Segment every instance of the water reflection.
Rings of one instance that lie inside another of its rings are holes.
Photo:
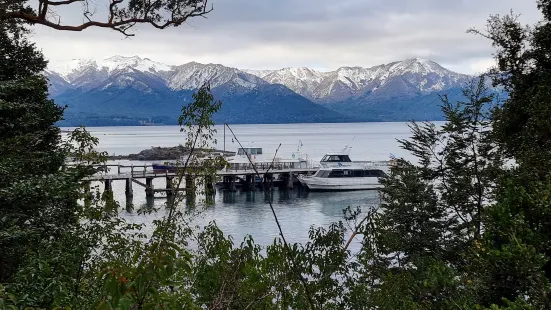
[[[248,191],[250,192],[246,192],[246,202],[248,202],[252,203],[256,202],[256,193],[258,192],[254,191]]]
[[[290,242],[308,242],[308,231],[312,225],[316,227],[322,226],[326,227],[331,223],[343,220],[343,209],[349,206],[353,208],[360,206],[365,209],[379,203],[379,195],[377,191],[339,192],[310,192],[301,187],[297,186],[293,189],[278,189],[263,191],[239,191],[235,192],[219,191],[213,196],[214,202],[213,206],[206,206],[202,204],[205,197],[197,195],[196,202],[198,207],[191,207],[189,203],[182,201],[181,206],[196,213],[201,211],[201,215],[193,220],[193,225],[203,227],[213,220],[228,235],[232,235],[236,241],[241,241],[245,235],[249,234],[253,236],[256,242],[262,245],[270,245],[279,234],[269,203],[271,201],[274,210]],[[127,200],[124,191],[124,182],[113,182],[114,197],[127,210],[121,215],[133,223],[150,223],[164,215],[168,198],[164,195],[155,198],[146,196],[144,190],[134,190],[134,198]]]

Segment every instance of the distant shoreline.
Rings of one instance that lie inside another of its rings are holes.
[[[108,155],[107,158],[109,160],[136,160],[140,161],[161,160],[176,160],[184,156],[189,154],[189,150],[180,144],[179,146],[169,147],[153,147],[143,150],[136,154],[120,155]],[[216,150],[196,149],[195,152],[200,155],[206,155],[210,153],[216,153],[221,154],[224,156],[231,156],[235,155],[235,152],[224,151],[215,149]]]

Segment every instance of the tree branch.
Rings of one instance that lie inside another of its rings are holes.
[[[356,225],[356,227],[354,231],[348,240],[344,247],[343,252],[347,251],[347,250],[353,239],[356,235],[360,234],[359,229],[360,231],[361,227],[365,221],[369,219],[370,217],[375,213],[370,211],[358,225]]]
[[[67,5],[76,2],[82,2],[86,0],[66,0],[64,1],[40,1],[43,3],[53,6],[63,5]]]
[[[0,12],[0,19],[18,19],[33,24],[38,24],[58,30],[79,32],[91,27],[108,28],[118,31],[127,36],[134,36],[126,31],[136,24],[147,24],[158,29],[165,29],[169,27],[176,27],[186,22],[188,18],[204,16],[213,10],[213,6],[207,7],[208,0],[181,0],[182,3],[176,5],[168,3],[159,3],[157,1],[151,5],[147,5],[141,9],[133,8],[117,8],[126,0],[112,0],[110,1],[107,21],[92,20],[86,15],[89,13],[86,9],[84,14],[88,21],[84,23],[75,25],[62,24],[58,21],[53,21],[48,19],[47,14],[49,5],[58,7],[71,4],[75,2],[82,2],[87,3],[86,0],[65,0],[59,1],[39,0],[38,8],[38,12],[30,11],[22,8],[18,10],[4,12]],[[169,16],[164,18],[161,16]]]

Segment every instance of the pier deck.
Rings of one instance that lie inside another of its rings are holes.
[[[85,178],[86,181],[119,180],[125,180],[130,178],[135,179],[157,178],[164,177],[177,177],[179,173],[169,172],[160,172],[146,171],[145,173],[141,171],[131,173],[103,174],[97,174],[93,176]],[[258,172],[261,176],[267,173],[272,174],[286,174],[290,173],[297,174],[301,173],[304,174],[310,174],[316,172],[318,168],[287,168],[285,169],[270,169],[258,170]],[[255,175],[256,173],[254,170],[248,169],[246,170],[237,170],[219,171],[215,174],[218,176],[236,176]]]
[[[176,191],[187,191],[188,188],[193,188],[194,180],[183,175],[182,176],[184,188],[175,188],[172,180],[181,175],[176,172],[162,171],[154,171],[151,165],[140,165],[136,166],[114,165],[101,165],[106,172],[101,172],[89,177],[85,178],[84,181],[91,182],[101,182],[105,183],[105,191],[112,191],[112,181],[126,181],[126,191],[127,198],[132,197],[133,193],[132,184],[134,183],[145,188],[146,196],[151,197],[156,193],[165,193],[172,196]],[[238,170],[232,169],[226,169],[216,172],[216,176],[224,181],[220,182],[225,190],[235,191],[237,185],[242,186],[244,190],[255,190],[259,185],[261,190],[266,189],[273,189],[276,182],[280,184],[280,187],[293,188],[293,183],[297,181],[296,177],[300,174],[312,174],[316,172],[318,168],[311,167],[307,168],[299,168],[285,167],[280,165],[269,169],[265,166],[257,170],[262,181],[258,182],[256,178],[257,172],[252,168]],[[166,186],[163,188],[155,188],[152,180],[156,178],[166,178]],[[211,175],[205,185],[212,193],[216,181]],[[145,183],[139,180],[145,179]],[[274,176],[279,176],[278,180]]]

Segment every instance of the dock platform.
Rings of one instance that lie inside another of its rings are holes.
[[[98,173],[83,180],[87,182],[104,182],[106,191],[112,191],[111,182],[125,180],[127,198],[133,195],[133,183],[145,188],[146,196],[151,198],[156,193],[166,193],[167,196],[172,195],[178,191],[187,191],[195,181],[182,175],[184,188],[175,188],[172,180],[179,176],[177,172],[161,171],[154,171],[151,165],[116,165],[115,164],[96,166],[104,168],[104,172]],[[267,167],[262,167],[258,169],[258,173],[253,169],[246,169],[236,170],[224,169],[216,172],[216,178],[222,180],[221,185],[224,190],[231,191],[235,191],[239,185],[244,191],[260,189],[261,190],[269,190],[273,189],[276,182],[280,187],[287,188],[293,188],[293,184],[298,182],[297,178],[299,174],[308,175],[315,173],[318,169],[317,167],[297,168],[276,166],[272,169],[267,169]],[[157,178],[166,178],[166,186],[163,188],[154,188],[152,180]],[[212,191],[217,180],[211,179],[207,181],[205,186]],[[261,179],[259,183],[257,178],[259,175]],[[145,179],[145,182],[140,181]]]

